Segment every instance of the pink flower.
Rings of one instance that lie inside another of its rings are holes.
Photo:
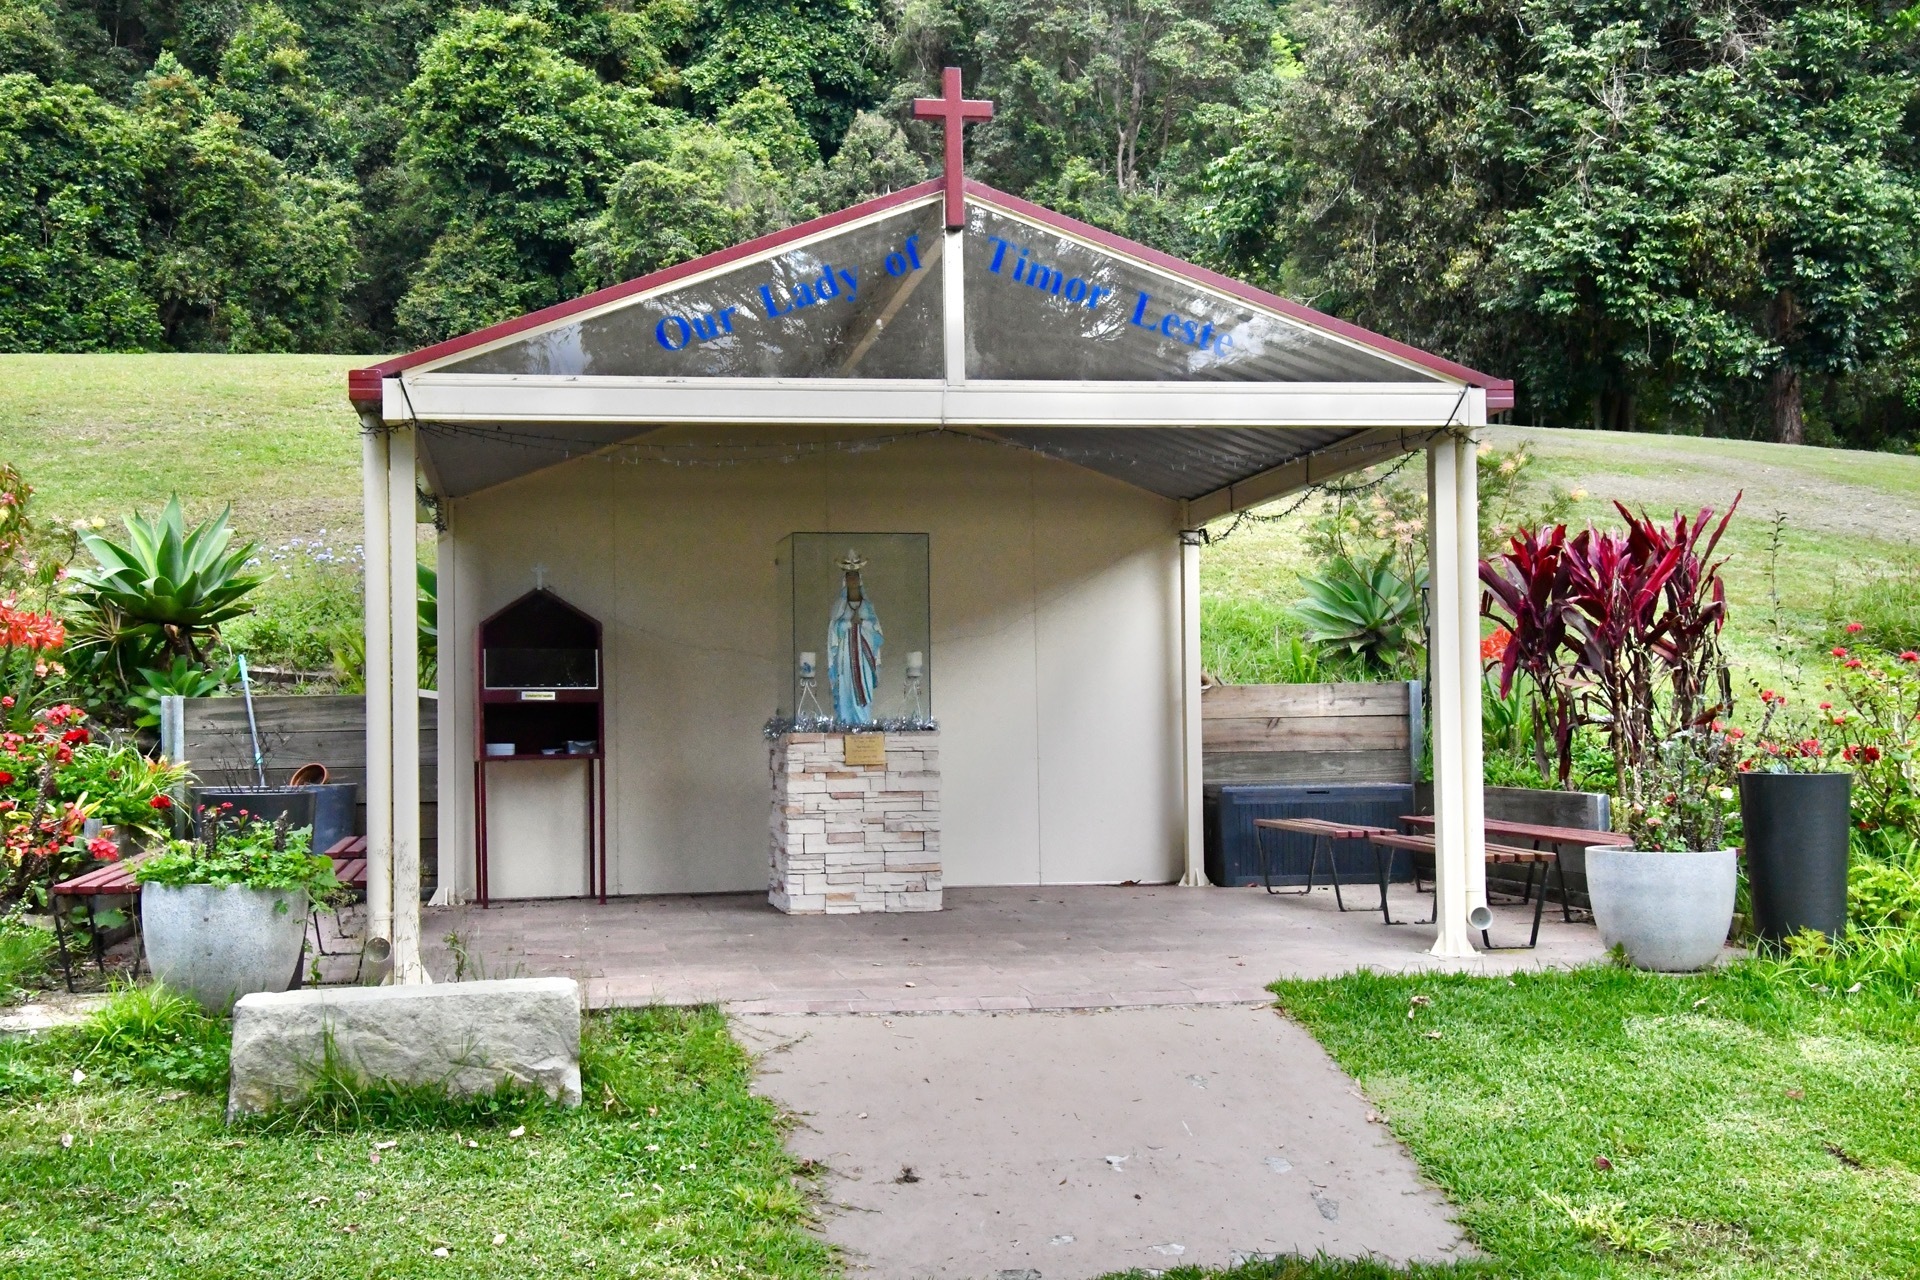
[[[1836,646],[1830,650],[1831,655],[1836,658],[1846,658],[1848,655],[1848,650],[1844,647]]]
[[[1859,669],[1864,665],[1862,660],[1857,658],[1852,658],[1844,662],[1843,666],[1848,669]]]
[[[117,861],[120,857],[118,846],[111,840],[102,837],[98,837],[89,842],[87,846],[88,852],[94,857],[103,861]]]
[[[1853,621],[1846,624],[1844,629],[1849,634],[1856,634],[1863,630],[1863,624]]]

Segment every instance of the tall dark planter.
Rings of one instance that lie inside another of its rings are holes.
[[[1755,932],[1765,941],[1778,942],[1803,929],[1815,929],[1836,940],[1844,934],[1847,920],[1850,773],[1786,774],[1751,772],[1740,775],[1741,809]]]

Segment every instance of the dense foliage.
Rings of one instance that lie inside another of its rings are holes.
[[[1920,201],[1920,9],[1880,0],[1845,7],[1634,0],[1089,0],[483,0],[241,0],[219,5],[0,0],[0,350],[378,350],[434,340],[914,182],[930,173],[940,138],[907,109],[949,63],[999,108],[969,144],[973,171],[994,184],[1519,380],[1525,419],[1905,446],[1920,438],[1920,337],[1914,330]]]

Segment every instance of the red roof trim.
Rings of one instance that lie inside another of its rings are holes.
[[[366,367],[348,372],[349,399],[358,404],[378,405],[381,401],[381,381],[401,371],[457,354],[680,280],[704,271],[750,257],[872,215],[942,192],[944,180],[936,178],[697,258]]]
[[[1418,365],[1471,386],[1486,388],[1489,413],[1513,407],[1513,381],[1499,379],[1246,284],[970,179],[965,184],[967,193],[1011,212],[1132,257],[1310,325]]]

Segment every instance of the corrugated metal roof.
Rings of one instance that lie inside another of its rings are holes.
[[[1363,433],[1355,428],[1003,428],[993,434],[1053,457],[1069,461],[1168,498],[1196,498]]]

